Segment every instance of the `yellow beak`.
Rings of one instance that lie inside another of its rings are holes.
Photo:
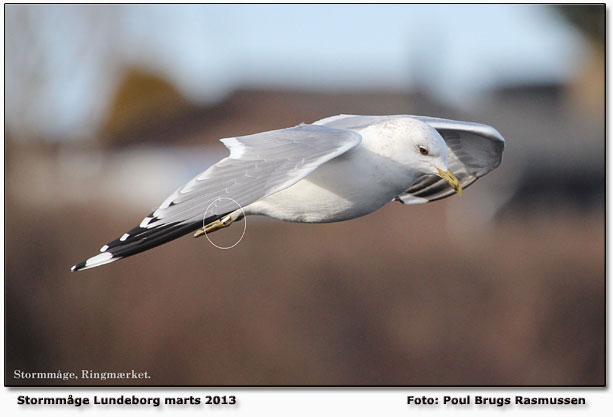
[[[450,185],[457,193],[460,197],[462,193],[462,186],[460,180],[453,174],[448,170],[447,172],[442,171],[441,169],[437,168],[438,171],[441,178],[445,179]]]

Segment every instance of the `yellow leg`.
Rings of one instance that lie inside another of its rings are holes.
[[[236,213],[231,213],[227,215],[206,225],[204,228],[198,229],[195,233],[193,237],[197,238],[201,236],[230,226],[238,216]]]

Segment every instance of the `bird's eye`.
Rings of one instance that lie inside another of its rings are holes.
[[[418,146],[418,148],[421,154],[425,156],[429,154],[428,148],[427,150],[426,148],[422,146]]]

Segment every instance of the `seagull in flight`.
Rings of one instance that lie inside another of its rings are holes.
[[[408,204],[428,203],[458,193],[501,164],[505,141],[497,130],[488,125],[423,116],[399,115],[377,116],[337,115],[308,124],[245,136],[220,139],[229,150],[230,155],[211,166],[170,195],[136,227],[100,248],[100,253],[71,267],[72,271],[84,270],[110,263],[155,247],[192,232],[196,237],[228,227],[248,215],[263,215],[284,221],[314,223],[338,222],[366,215],[393,201]]]

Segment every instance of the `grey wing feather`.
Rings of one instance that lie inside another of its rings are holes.
[[[208,208],[207,217],[216,217],[237,209],[236,202],[242,207],[295,184],[322,164],[356,146],[361,142],[361,136],[354,132],[305,124],[290,128],[240,137],[220,139],[230,151],[230,155],[212,166],[173,193],[154,211],[141,222],[140,228],[151,229],[167,224],[176,224],[202,222]]]
[[[309,174],[322,164],[358,145],[363,138],[356,132],[304,124],[291,128],[220,140],[230,149],[230,155],[212,166],[173,193],[136,227],[117,239],[103,246],[100,254],[73,266],[72,271],[86,269],[105,264],[143,251],[170,241],[199,228],[221,216],[237,209],[236,202],[242,207],[291,186]]]
[[[322,164],[356,146],[361,142],[361,136],[354,132],[313,125],[302,125],[292,128],[221,140],[230,150],[230,156],[220,161],[193,179],[166,199],[159,208],[152,213],[152,219],[147,223],[153,227],[159,223],[192,221],[196,219],[202,220],[208,206],[217,199],[226,197],[232,200],[218,200],[210,209],[211,216],[221,215],[236,209],[235,201],[243,207],[249,204],[288,187],[302,179]]]
[[[483,124],[420,116],[411,116],[428,124],[439,132],[447,144],[449,153],[448,168],[461,182],[464,189],[500,165],[505,144],[504,139],[497,130],[490,126]],[[446,181],[436,176],[428,175],[421,178],[404,193],[396,198],[406,204],[413,204],[433,201],[447,197],[456,193]]]

